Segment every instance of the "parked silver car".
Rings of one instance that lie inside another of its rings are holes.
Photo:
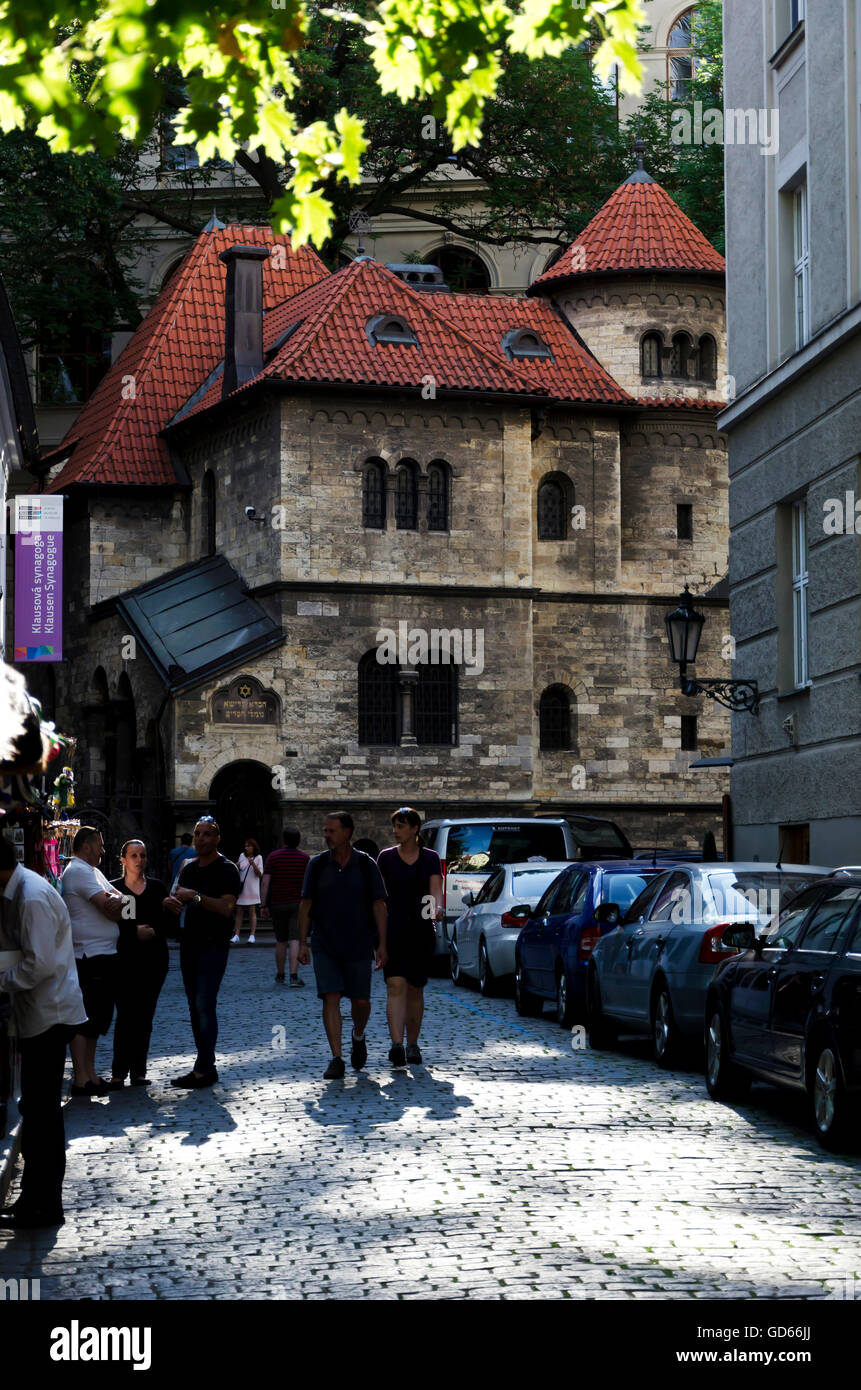
[[[672,1066],[686,1038],[702,1042],[706,993],[717,966],[735,949],[722,942],[725,928],[743,922],[755,923],[758,935],[789,897],[832,869],[807,865],[774,865],[752,862],[678,865],[653,878],[624,916],[615,909],[616,928],[599,938],[590,961],[587,988],[587,1013],[591,1045],[597,1047],[609,1046],[620,1032],[651,1032],[655,1061],[662,1066]],[[613,904],[606,904],[596,911],[609,926],[614,918]]]
[[[477,978],[482,995],[492,995],[500,978],[513,975],[515,970],[515,943],[531,909],[535,907],[548,887],[570,865],[567,860],[550,862],[529,862],[504,865],[491,874],[476,895],[468,893],[463,900],[467,910],[458,918],[452,930],[450,949],[451,977],[455,984],[462,984],[466,976]]]

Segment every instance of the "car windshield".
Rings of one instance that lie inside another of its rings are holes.
[[[524,823],[497,823],[453,825],[449,828],[446,857],[446,873],[478,871],[502,864],[525,862],[533,859],[548,861],[565,860],[567,856],[564,836],[561,826],[536,821]]]
[[[810,884],[816,884],[816,875],[787,874],[774,870],[712,873],[707,876],[718,918],[746,918],[761,925],[771,920],[791,897]]]
[[[648,879],[656,875],[644,872],[625,872],[609,873],[604,875],[602,893],[604,902],[616,903],[624,913],[644,889],[647,883]]]
[[[631,848],[613,821],[599,821],[595,823],[581,821],[572,818],[568,823],[578,848],[585,849],[605,848],[619,856],[628,856]],[[589,857],[584,854],[583,858]]]
[[[512,894],[520,900],[533,904],[537,903],[542,894],[558,876],[560,871],[558,867],[552,870],[541,869],[516,871],[512,876]]]

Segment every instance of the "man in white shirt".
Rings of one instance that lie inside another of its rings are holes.
[[[12,997],[12,1030],[17,1036],[21,1059],[22,1148],[24,1167],[20,1199],[7,1211],[0,1212],[0,1229],[21,1229],[63,1224],[62,1185],[65,1168],[65,1139],[61,1095],[67,1041],[85,1019],[86,1012],[77,978],[69,915],[59,894],[44,878],[16,863],[14,847],[0,836],[0,947],[21,953],[20,961],[0,973],[0,991]]]
[[[106,1095],[110,1087],[95,1072],[95,1057],[98,1037],[106,1034],[111,1026],[116,998],[118,921],[123,911],[124,896],[114,889],[98,867],[105,851],[101,833],[92,827],[82,826],[73,838],[73,854],[62,875],[61,890],[71,920],[73,945],[79,979],[88,1021],[78,1030],[70,1045],[74,1074],[71,1092],[73,1096]]]

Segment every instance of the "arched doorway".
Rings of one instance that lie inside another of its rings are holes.
[[[213,813],[221,831],[220,852],[235,861],[242,850],[245,841],[249,836],[257,841],[264,856],[281,843],[282,818],[278,796],[272,785],[272,773],[270,767],[248,760],[233,762],[218,772],[211,785],[209,796],[215,807]]]

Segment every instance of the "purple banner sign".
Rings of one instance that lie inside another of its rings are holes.
[[[62,660],[62,583],[63,529],[62,498],[29,496],[15,499],[15,607],[14,662],[49,662]]]

